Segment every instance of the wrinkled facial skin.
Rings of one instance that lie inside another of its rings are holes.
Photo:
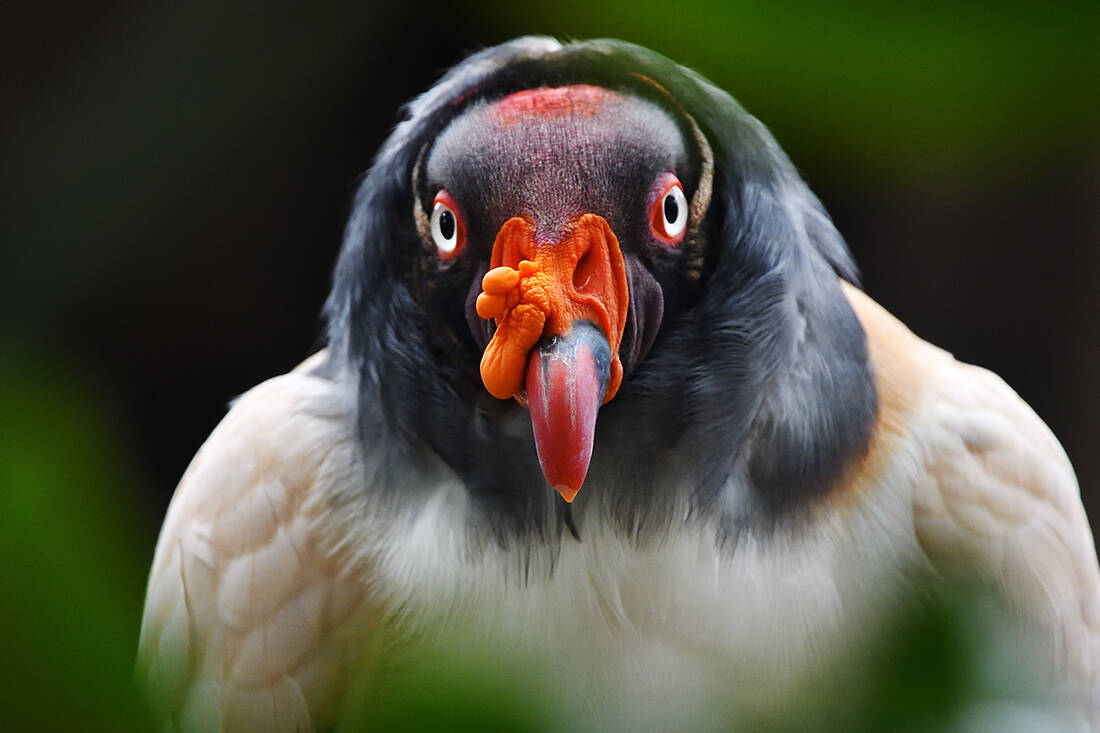
[[[557,241],[567,235],[573,223],[586,213],[604,217],[619,240],[629,274],[632,308],[621,352],[628,372],[645,354],[660,324],[664,295],[682,252],[658,240],[650,230],[654,187],[660,176],[675,173],[691,197],[698,175],[682,131],[670,114],[652,101],[588,85],[521,91],[498,100],[474,102],[446,126],[425,158],[418,193],[423,210],[430,212],[434,198],[440,190],[446,190],[458,205],[467,231],[464,252],[449,263],[438,262],[440,271],[454,267],[470,270],[471,283],[467,306],[476,298],[495,237],[506,220],[519,216],[530,224],[538,241]],[[484,348],[493,327],[467,308],[467,323],[476,342]]]
[[[426,189],[446,188],[459,203],[471,230],[470,243],[481,246],[478,255],[486,258],[496,232],[512,215],[531,219],[538,239],[559,238],[570,221],[587,212],[605,217],[622,242],[649,242],[647,197],[656,177],[665,170],[686,174],[687,156],[680,130],[670,116],[652,102],[593,87],[568,87],[518,93],[492,103],[479,103],[446,128],[437,141],[426,164]]]

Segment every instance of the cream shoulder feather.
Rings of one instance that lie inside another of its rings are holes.
[[[343,480],[358,462],[350,406],[331,381],[309,373],[317,356],[292,373],[269,380],[240,397],[197,454],[177,488],[161,532],[150,577],[139,648],[139,672],[145,678],[169,730],[310,730],[330,724],[374,623],[363,595],[367,583],[331,549],[317,523],[326,483]]]
[[[880,395],[880,425],[886,441],[907,443],[917,463],[912,491],[914,532],[931,563],[948,578],[994,587],[1018,621],[1051,653],[1053,683],[1091,709],[1093,725],[1100,725],[1100,575],[1093,539],[1070,462],[1053,434],[1024,401],[996,375],[984,369],[958,362],[951,355],[917,338],[906,327],[862,293],[850,287],[846,292],[866,331]]]

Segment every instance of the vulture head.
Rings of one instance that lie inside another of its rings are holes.
[[[765,128],[722,91],[691,71],[640,47],[617,41],[560,42],[526,37],[471,56],[415,101],[380,151],[357,195],[327,305],[331,366],[345,373],[358,391],[360,433],[371,450],[414,459],[397,465],[432,466],[459,478],[476,510],[500,541],[527,531],[555,537],[566,527],[575,534],[595,509],[637,536],[694,515],[718,516],[730,529],[795,518],[828,492],[866,449],[877,406],[863,333],[839,285],[857,277],[846,247],[824,211]],[[415,491],[416,478],[389,481],[396,491]]]

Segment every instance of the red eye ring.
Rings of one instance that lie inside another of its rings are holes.
[[[674,174],[668,172],[659,177],[652,190],[650,201],[650,222],[651,232],[658,241],[670,247],[678,247],[683,240],[687,229],[688,205],[682,184]]]
[[[453,259],[461,253],[464,247],[466,238],[466,228],[456,201],[446,190],[442,189],[437,194],[434,200],[430,220],[430,229],[432,238],[437,248],[437,252],[441,260],[448,261]]]

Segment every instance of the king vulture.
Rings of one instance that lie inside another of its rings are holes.
[[[475,53],[414,101],[381,149],[357,193],[326,306],[327,348],[241,396],[196,455],[174,494],[153,560],[140,639],[139,668],[169,731],[307,731],[337,724],[358,672],[398,646],[458,635],[496,659],[540,655],[553,662],[545,696],[597,727],[624,710],[669,710],[696,697],[783,701],[807,675],[871,633],[922,573],[989,586],[1040,651],[1048,696],[1083,725],[1100,725],[1100,579],[1094,545],[1071,466],[1053,434],[1002,380],[923,341],[861,291],[847,245],[767,129],[709,81],[651,51],[618,41],[574,42],[528,37]]]

